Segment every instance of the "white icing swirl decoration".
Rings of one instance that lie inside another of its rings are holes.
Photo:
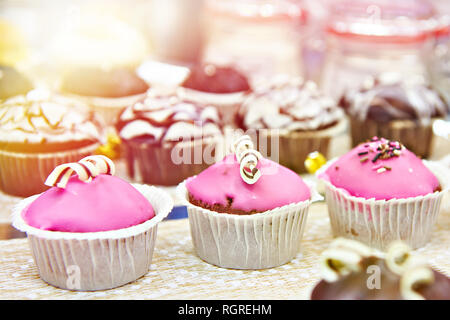
[[[238,162],[240,162],[240,174],[242,179],[248,184],[252,184],[256,183],[261,176],[261,172],[257,167],[258,160],[262,157],[260,153],[254,149],[253,143],[251,139],[248,135],[244,135],[235,141],[233,147],[233,151],[235,154]]]
[[[380,252],[354,240],[338,238],[331,244],[329,248],[322,253],[321,266],[322,276],[325,281],[330,282],[335,282],[353,272],[363,272],[363,260],[370,257],[383,258],[386,266],[390,271],[400,276],[400,289],[402,296],[406,299],[411,299],[416,300],[425,298],[415,290],[420,285],[425,285],[434,283],[434,275],[433,271],[420,256],[411,256],[411,250],[405,243],[398,241],[392,243],[384,255]]]
[[[115,171],[115,167],[113,161],[102,155],[96,155],[92,156],[88,156],[75,163],[68,163],[57,166],[50,174],[45,181],[45,185],[53,187],[65,188],[69,179],[73,173],[76,173],[81,181],[88,182],[100,174],[105,174],[114,175]]]

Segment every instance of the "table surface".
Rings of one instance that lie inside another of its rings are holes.
[[[9,239],[0,241],[0,299],[252,299],[308,299],[313,286],[319,281],[320,275],[318,263],[321,252],[328,247],[332,239],[331,230],[325,202],[314,203],[310,208],[302,244],[302,250],[292,262],[276,268],[261,270],[234,270],[221,268],[208,264],[197,257],[191,241],[188,219],[167,220],[160,223],[158,229],[158,235],[151,268],[145,276],[132,283],[110,290],[95,292],[76,292],[55,288],[41,280],[32,258],[25,235],[10,226],[10,214],[14,205],[22,199],[0,194],[0,239]],[[431,265],[438,270],[450,276],[450,195],[448,195],[442,206],[430,243],[415,252],[425,256]],[[449,154],[449,143],[436,147],[440,154],[437,159]],[[344,153],[348,146],[341,142],[335,144],[335,154]],[[118,172],[124,171],[118,164]]]
[[[52,287],[41,280],[33,261],[26,239],[0,240],[0,299],[200,299],[275,299],[308,299],[312,288],[321,277],[318,266],[320,254],[333,241],[326,206],[322,201],[311,206],[302,243],[302,251],[292,262],[276,268],[261,270],[236,270],[220,268],[206,263],[196,256],[190,236],[188,219],[170,220],[159,223],[157,240],[150,271],[143,277],[132,283],[110,290],[95,292],[75,292]],[[415,251],[425,256],[433,267],[450,276],[450,210],[444,210],[440,214],[430,243],[425,247]]]

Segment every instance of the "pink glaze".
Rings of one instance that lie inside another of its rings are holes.
[[[308,187],[296,173],[270,160],[262,158],[258,161],[257,167],[261,171],[262,175],[256,183],[252,185],[245,183],[240,175],[240,167],[234,154],[227,156],[221,161],[211,166],[195,177],[192,177],[187,180],[186,186],[189,192],[194,198],[210,205],[218,204],[226,206],[228,202],[227,198],[233,198],[232,208],[249,212],[253,210],[262,211],[270,210],[287,204],[300,202],[310,199],[311,194]]]
[[[101,174],[89,182],[81,182],[76,175],[71,177],[65,189],[54,187],[43,193],[22,212],[22,216],[26,223],[33,227],[45,230],[68,232],[95,232],[121,229],[140,224],[154,217],[155,213],[151,205],[143,195],[127,182],[115,176]]]
[[[318,177],[328,181],[336,187],[343,189],[351,195],[368,199],[373,198],[377,200],[387,200],[395,198],[400,199],[414,197],[432,193],[439,188],[439,181],[417,156],[405,148],[400,151],[400,155],[385,159],[379,159],[374,162],[371,161],[376,155],[378,151],[376,150],[379,145],[388,140],[382,139],[379,141],[363,143],[356,147],[346,154],[341,157],[335,162],[323,173]],[[380,172],[377,171],[385,166],[391,169]],[[357,155],[364,152],[368,152],[368,155]],[[364,162],[360,162],[366,157],[369,159]]]

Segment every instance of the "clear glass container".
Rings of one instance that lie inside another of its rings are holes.
[[[220,64],[232,64],[246,73],[253,80],[276,73],[283,73],[297,75],[302,75],[302,37],[307,16],[299,1],[289,0],[211,0],[206,2],[205,18],[206,24],[206,46],[203,59],[209,62]]]
[[[346,89],[352,86],[360,86],[368,76],[375,75],[385,72],[400,73],[406,77],[419,77],[426,81],[428,77],[426,61],[432,50],[433,31],[437,28],[436,11],[434,7],[428,0],[345,0],[333,2],[330,7],[328,22],[326,26],[327,51],[320,79],[320,85],[323,91],[334,98],[338,99]]]
[[[429,73],[432,83],[444,96],[450,104],[450,15],[445,14],[441,17],[440,22],[441,27],[436,31],[435,42],[433,47],[433,51],[428,60]]]

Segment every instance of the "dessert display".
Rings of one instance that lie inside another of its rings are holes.
[[[244,74],[230,66],[222,66],[211,64],[199,64],[191,67],[188,75],[179,88],[179,95],[185,99],[202,104],[211,105],[216,107],[227,125],[232,125],[237,109],[247,94],[252,90],[248,80]]]
[[[41,278],[46,282],[56,287],[73,290],[91,291],[113,288],[135,280],[147,273],[151,264],[158,223],[168,215],[173,205],[171,197],[154,187],[139,185],[133,185],[113,175],[115,171],[114,163],[106,157],[97,155],[84,158],[78,162],[59,165],[50,174],[45,182],[51,188],[43,193],[25,199],[18,205],[14,214],[13,226],[26,233]],[[71,278],[73,272],[78,272],[79,278]]]
[[[450,5],[442,7],[438,0],[338,0],[330,1],[256,0],[138,1],[71,1],[70,6],[37,6],[28,1],[0,1],[0,299],[134,299],[179,301],[201,299],[246,300],[333,299],[450,300],[450,102],[444,90],[450,47]],[[222,307],[176,304],[177,315],[275,314],[275,304],[227,304]]]
[[[310,152],[317,151],[328,157],[330,142],[333,136],[340,134],[345,128],[344,117],[343,113],[333,100],[321,94],[316,85],[310,81],[305,81],[300,78],[293,78],[281,76],[273,78],[269,83],[256,86],[253,93],[245,100],[238,112],[236,119],[237,126],[245,131],[250,130],[256,130],[259,138],[267,141],[271,139],[279,139],[279,163],[299,173],[305,173],[304,161]],[[266,150],[262,150],[266,147],[260,146],[261,151],[265,151],[271,155],[278,150],[272,150],[269,144]]]
[[[12,67],[0,65],[0,100],[4,100],[14,96],[26,94],[33,89],[33,85],[29,79],[24,75]]]
[[[428,266],[422,257],[412,254],[409,247],[401,242],[393,243],[388,249],[386,253],[379,252],[357,241],[339,238],[335,240],[328,249],[323,252],[321,259],[322,279],[314,288],[311,294],[311,300],[450,300],[450,278],[444,274]]]
[[[135,180],[150,184],[169,186],[174,186],[188,177],[201,172],[214,162],[220,150],[216,148],[222,137],[222,121],[215,107],[185,101],[174,93],[162,93],[155,90],[150,90],[145,98],[123,110],[117,120],[115,127],[122,141],[122,152],[127,164],[128,175]]]
[[[393,240],[403,240],[413,248],[422,247],[428,242],[439,211],[442,198],[448,191],[448,180],[438,172],[445,170],[436,163],[424,162],[415,155],[399,142],[376,137],[370,140],[359,145],[341,157],[329,162],[324,169],[318,170],[318,177],[325,183],[326,199],[333,235],[355,239],[377,248],[386,248]]]
[[[85,105],[80,103],[43,90],[35,89],[24,95],[16,96],[6,100],[0,106],[0,189],[8,194],[25,197],[44,191],[46,188],[43,182],[56,165],[67,162],[76,161],[95,152],[102,138],[101,122],[87,109]]]
[[[261,269],[274,267],[287,263],[299,253],[309,205],[320,197],[294,172],[268,159],[263,158],[260,153],[253,149],[253,144],[249,136],[243,136],[236,141],[234,148],[235,153],[227,155],[222,161],[216,163],[196,176],[191,177],[179,185],[177,191],[181,200],[187,205],[192,238],[196,252],[202,260],[221,267],[239,269]]]
[[[61,81],[60,88],[61,92],[67,94],[71,97],[79,99],[91,106],[95,112],[102,116],[106,124],[111,125],[114,123],[115,119],[122,109],[134,103],[143,97],[149,87],[146,82],[139,77],[132,68],[126,67],[103,68],[89,67],[80,67],[66,72],[66,74]]]
[[[398,140],[417,155],[426,158],[430,156],[433,135],[432,126],[434,119],[445,119],[450,112],[450,108],[442,96],[429,85],[410,80],[400,80],[398,76],[390,77],[386,74],[378,77],[372,78],[359,88],[347,91],[341,98],[339,104],[346,112],[350,118],[352,142],[354,146],[374,136],[382,136],[389,139]]]

